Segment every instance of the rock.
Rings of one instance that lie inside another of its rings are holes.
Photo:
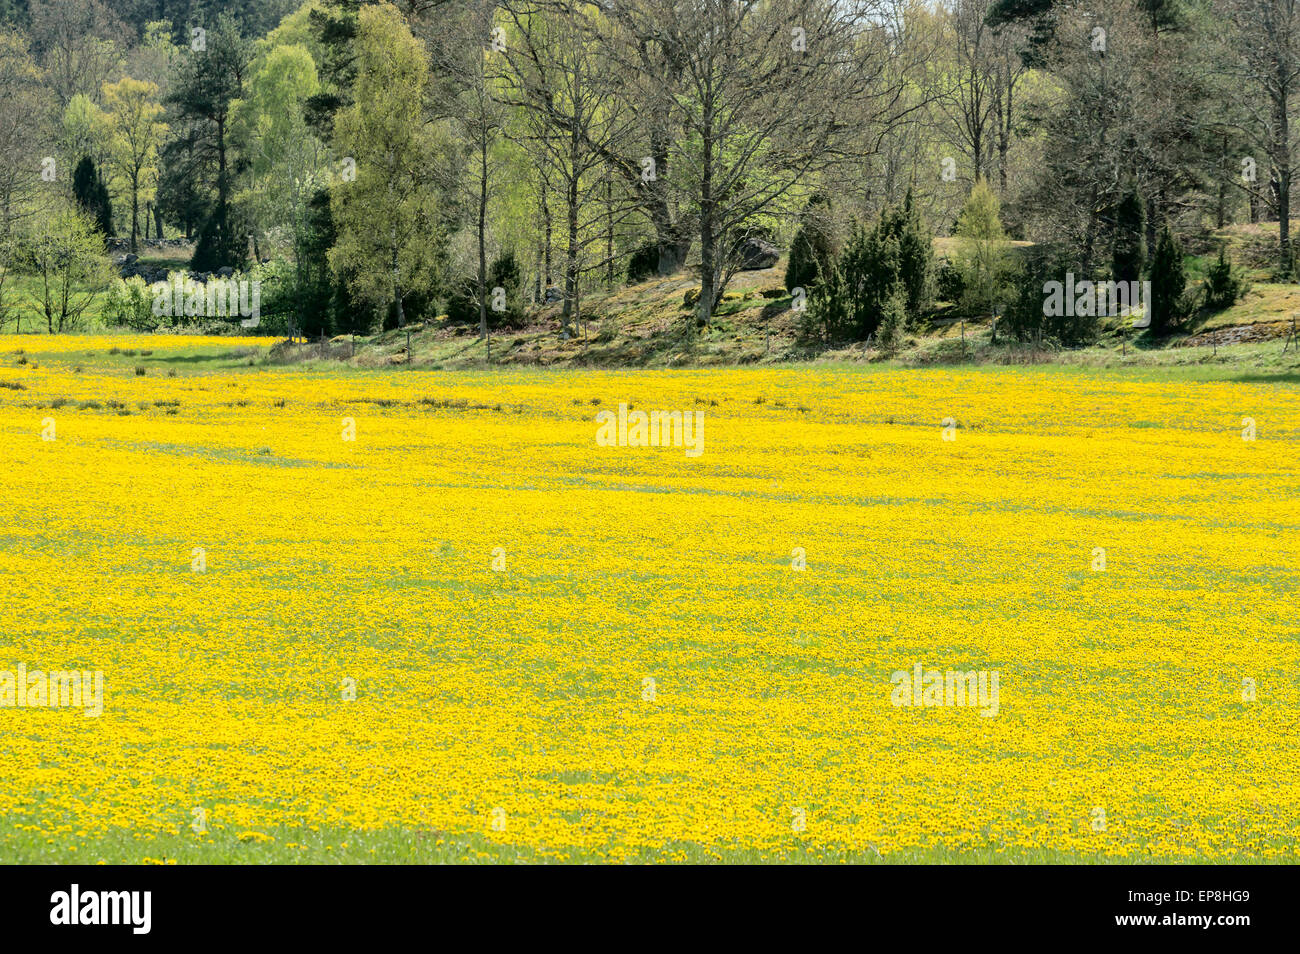
[[[778,248],[761,238],[752,237],[744,240],[737,249],[740,260],[740,270],[759,270],[773,267],[778,261],[780,253]]]
[[[234,268],[227,266],[223,266],[217,270],[217,276],[223,278],[231,278],[234,274]]]
[[[543,304],[551,304],[563,301],[563,294],[556,286],[548,286],[545,290],[543,300]]]

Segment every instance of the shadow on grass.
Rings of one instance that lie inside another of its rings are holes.
[[[256,354],[239,351],[228,351],[223,353],[211,354],[156,356],[143,357],[139,360],[164,364],[192,364],[221,361],[241,361],[251,357],[257,357],[261,353]]]
[[[1300,371],[1292,370],[1273,374],[1265,373],[1254,373],[1235,376],[1227,379],[1236,383],[1288,384],[1300,384]]]

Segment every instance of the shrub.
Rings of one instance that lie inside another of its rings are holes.
[[[888,233],[897,239],[899,248],[899,275],[905,294],[906,317],[912,321],[918,320],[929,303],[933,265],[933,248],[931,234],[923,222],[914,202],[912,191],[909,187],[902,208],[884,215],[881,220]]]
[[[627,283],[634,284],[641,282],[657,274],[659,262],[659,250],[658,245],[651,243],[638,248],[631,254],[627,269]]]
[[[1208,270],[1204,287],[1205,305],[1212,309],[1219,310],[1230,307],[1243,297],[1250,288],[1243,274],[1226,259],[1226,246],[1222,246],[1217,260]]]
[[[818,192],[809,201],[802,218],[800,226],[791,245],[785,276],[785,288],[790,291],[799,286],[811,290],[828,270],[834,256],[828,220],[829,202]]]
[[[489,300],[488,324],[495,326],[520,327],[525,324],[524,279],[522,268],[513,252],[505,251],[490,265],[487,281]],[[494,288],[502,288],[505,293],[505,308],[499,311],[495,310],[491,303]]]
[[[1068,273],[1081,273],[1080,265],[1069,253],[1059,246],[1041,245],[1028,250],[1024,258],[1022,270],[1015,275],[1010,288],[1010,297],[998,326],[1012,336],[1022,341],[1041,336],[1068,346],[1084,345],[1095,341],[1100,331],[1101,319],[1096,313],[1085,315],[1078,314],[1076,310],[1062,308],[1060,314],[1047,314],[1045,284],[1058,281],[1065,288]]]
[[[1115,211],[1115,234],[1112,252],[1112,271],[1114,281],[1138,281],[1145,264],[1147,251],[1145,241],[1146,220],[1145,205],[1135,185],[1122,198]]]
[[[901,286],[885,303],[881,320],[877,334],[877,339],[881,350],[890,353],[896,351],[902,344],[907,325],[907,299]]]
[[[1166,224],[1160,234],[1151,267],[1151,330],[1162,333],[1170,330],[1187,314],[1188,302],[1184,295],[1186,287],[1186,273],[1181,246]]]
[[[800,329],[801,336],[810,339],[826,336],[833,339],[847,335],[850,331],[849,296],[842,269],[837,263],[833,263],[821,283],[814,287],[808,298]]]
[[[140,331],[152,331],[158,327],[160,320],[153,312],[154,293],[140,276],[133,276],[127,279],[117,279],[110,286],[103,305],[102,320],[107,324],[127,327]]]
[[[936,272],[935,286],[936,294],[939,300],[949,302],[953,304],[959,304],[965,296],[965,283],[961,270],[956,267],[948,260],[944,260]]]

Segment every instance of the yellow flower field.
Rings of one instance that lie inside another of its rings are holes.
[[[103,715],[64,707],[0,706],[0,860],[274,859],[393,843],[448,858],[647,859],[778,857],[1296,860],[1300,836],[1300,471],[1300,392],[1289,383],[1134,380],[1114,373],[1028,370],[415,371],[249,365],[243,353],[269,341],[111,337],[21,339],[0,361],[0,670],[102,670]],[[927,669],[999,672],[999,710],[892,705],[892,673]],[[703,448],[598,446],[597,413],[631,409],[703,412]]]

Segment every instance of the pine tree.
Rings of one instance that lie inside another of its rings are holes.
[[[1147,251],[1145,241],[1146,219],[1145,206],[1138,189],[1134,185],[1122,198],[1116,210],[1113,252],[1113,280],[1129,282],[1138,280],[1145,266]]]
[[[88,156],[83,156],[75,168],[73,179],[73,194],[78,205],[94,222],[97,230],[106,237],[112,237],[114,233],[111,201],[107,188],[92,159]]]
[[[892,218],[892,231],[899,244],[899,256],[900,278],[904,288],[906,314],[910,321],[918,320],[929,303],[933,262],[933,248],[930,234],[923,222],[914,201],[913,192],[909,187],[902,207]]]
[[[802,217],[800,226],[792,243],[785,276],[785,288],[791,291],[798,286],[808,290],[815,286],[829,270],[829,266],[834,254],[831,246],[829,222],[829,201],[820,193],[816,193],[810,199]]]
[[[1171,329],[1181,317],[1181,301],[1186,285],[1186,274],[1181,247],[1166,223],[1162,229],[1152,261],[1151,274],[1151,326],[1153,330],[1162,333]]]
[[[252,56],[252,45],[242,39],[235,21],[226,14],[219,15],[215,29],[208,30],[204,55],[186,57],[168,100],[175,109],[180,136],[169,144],[167,160],[188,162],[195,171],[206,170],[213,180],[207,184],[209,197],[191,265],[199,271],[212,271],[223,265],[241,267],[247,258],[247,241],[233,208],[235,165],[233,161],[230,124],[232,104],[243,96],[244,76]]]

